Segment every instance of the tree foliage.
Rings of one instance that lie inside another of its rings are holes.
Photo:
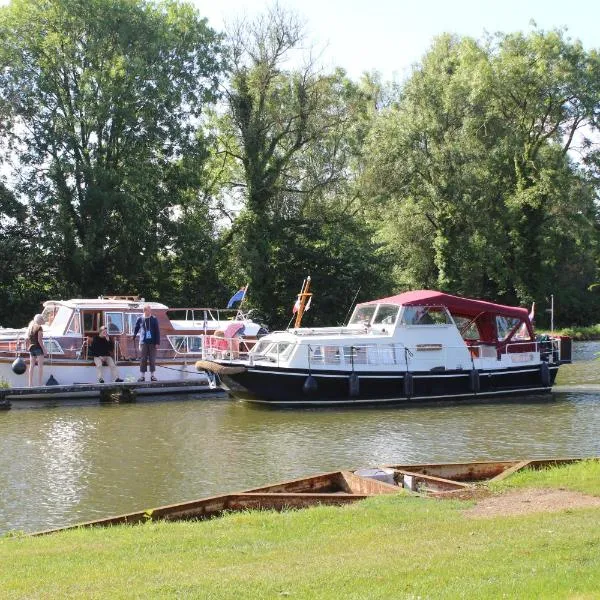
[[[525,303],[562,292],[556,287],[559,280],[571,294],[578,287],[580,297],[593,274],[593,257],[596,246],[595,189],[571,151],[581,132],[595,128],[594,114],[599,100],[598,56],[565,39],[561,31],[535,32],[529,35],[499,35],[483,43],[447,35],[438,38],[402,90],[396,105],[377,120],[368,146],[369,165],[363,181],[363,191],[380,214],[394,213],[394,223],[387,222],[382,233],[390,242],[407,235],[397,254],[399,261],[398,282],[408,287],[429,286],[456,292]],[[430,246],[414,234],[417,221],[430,234]],[[564,280],[568,272],[572,278],[568,284]]]
[[[218,152],[228,163],[230,197],[239,199],[242,209],[231,231],[230,256],[234,271],[251,284],[253,300],[260,309],[267,312],[281,293],[277,283],[280,279],[277,245],[285,230],[289,230],[293,223],[314,221],[312,229],[317,245],[321,232],[324,206],[331,214],[332,202],[348,203],[353,197],[347,186],[352,177],[350,166],[358,151],[357,137],[361,134],[360,114],[364,115],[366,96],[339,71],[329,74],[321,74],[309,60],[301,68],[292,62],[303,38],[303,26],[295,15],[275,5],[264,15],[251,22],[238,22],[230,37],[232,71],[226,94],[227,110],[218,123],[220,144]],[[287,252],[297,266],[295,279],[301,281],[301,272],[309,267],[301,263],[302,247],[287,245]],[[293,292],[288,288],[286,292],[289,299]]]
[[[202,136],[195,135],[198,122],[207,103],[213,102],[221,66],[220,39],[190,5],[169,1],[158,3],[141,0],[14,0],[0,11],[0,102],[3,108],[6,146],[19,157],[20,194],[28,200],[32,216],[43,226],[37,242],[60,264],[63,276],[74,290],[94,294],[128,286],[148,294],[160,291],[161,255],[173,252],[173,227],[181,205],[188,201],[191,190],[197,188],[205,149]]]
[[[222,304],[236,287],[250,283],[249,306],[259,309],[271,326],[286,326],[302,279],[310,273],[316,294],[307,324],[341,323],[354,296],[362,300],[422,286],[525,305],[555,295],[557,322],[584,323],[594,318],[600,299],[587,289],[598,277],[600,152],[593,143],[600,126],[600,60],[596,51],[587,51],[560,31],[492,35],[480,41],[447,34],[438,37],[404,84],[392,87],[371,73],[354,82],[340,69],[324,72],[305,51],[305,29],[299,17],[275,4],[256,19],[237,21],[224,40],[188,3],[171,0],[14,0],[0,8],[0,167],[14,163],[14,171],[0,185],[0,324],[22,324],[46,297],[136,292],[172,305]]]

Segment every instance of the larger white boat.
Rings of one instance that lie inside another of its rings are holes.
[[[110,336],[115,343],[115,357],[120,379],[135,381],[139,375],[139,338],[133,339],[134,324],[142,314],[142,307],[147,303],[158,320],[161,333],[161,342],[158,348],[156,374],[161,386],[146,385],[140,388],[138,394],[162,394],[180,391],[190,392],[197,391],[189,382],[197,380],[199,390],[215,385],[213,374],[199,373],[194,367],[195,361],[202,356],[206,342],[213,345],[213,338],[235,337],[238,347],[247,352],[265,330],[238,310],[203,308],[170,308],[158,302],[147,302],[136,297],[123,296],[91,299],[51,300],[44,303],[43,314],[44,320],[43,331],[44,345],[47,353],[44,363],[44,381],[46,385],[42,396],[49,399],[52,395],[48,385],[60,384],[60,397],[65,397],[64,386],[74,386],[69,396],[99,395],[97,390],[78,390],[76,385],[98,383],[96,368],[88,351],[92,340],[102,325],[106,326]],[[27,387],[27,373],[16,373],[12,363],[20,356],[27,362],[26,328],[18,329],[0,329],[0,382],[12,388]],[[38,397],[40,392],[32,387],[32,397]],[[172,382],[173,386],[165,387],[164,382]],[[108,383],[109,369],[105,369]],[[177,385],[184,380],[186,386]]]
[[[560,363],[570,361],[570,338],[536,339],[528,310],[427,290],[405,293],[357,305],[347,325],[343,327],[297,328],[274,332],[262,338],[245,358],[215,357],[198,362],[197,367],[221,374],[234,393],[248,400],[284,406],[343,405],[378,404],[507,396],[549,392],[553,385]]]

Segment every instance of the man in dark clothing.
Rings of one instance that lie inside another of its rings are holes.
[[[155,374],[155,369],[156,353],[157,347],[160,343],[160,333],[158,319],[151,314],[151,306],[145,305],[143,309],[143,316],[138,318],[134,330],[134,341],[139,331],[140,335],[141,358],[140,369],[140,376],[138,381],[145,381],[148,362],[150,367],[151,381],[157,381]]]
[[[104,383],[102,369],[105,363],[110,369],[112,379],[116,382],[120,382],[124,381],[119,376],[115,363],[111,355],[114,350],[114,341],[110,339],[106,326],[101,326],[98,335],[94,337],[89,349],[89,355],[93,357],[94,362],[96,366],[99,383]]]

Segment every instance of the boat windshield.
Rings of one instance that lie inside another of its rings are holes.
[[[378,305],[372,304],[368,304],[370,305],[357,306],[349,322],[349,325],[370,325],[372,319]]]
[[[393,325],[396,321],[400,309],[401,308],[397,305],[380,304],[382,305],[378,305],[377,311],[373,319],[373,325],[381,324],[384,325]]]

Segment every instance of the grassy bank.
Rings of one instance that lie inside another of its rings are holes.
[[[262,512],[235,514],[207,522],[163,523],[69,531],[43,537],[16,537],[0,539],[0,586],[3,598],[285,598],[354,599],[377,598],[537,598],[596,597],[600,588],[600,509],[574,509],[513,517],[473,518],[464,511],[474,502],[425,499],[404,494],[375,498],[343,508],[323,507],[282,513]],[[497,493],[520,486],[558,486],[600,495],[600,465],[591,462],[519,476],[495,487]]]
[[[579,341],[600,340],[600,324],[582,327],[584,326],[576,326],[559,329],[555,329],[553,333],[555,335],[561,335],[568,336],[575,340]],[[540,330],[536,329],[536,334],[550,334],[550,330]]]

